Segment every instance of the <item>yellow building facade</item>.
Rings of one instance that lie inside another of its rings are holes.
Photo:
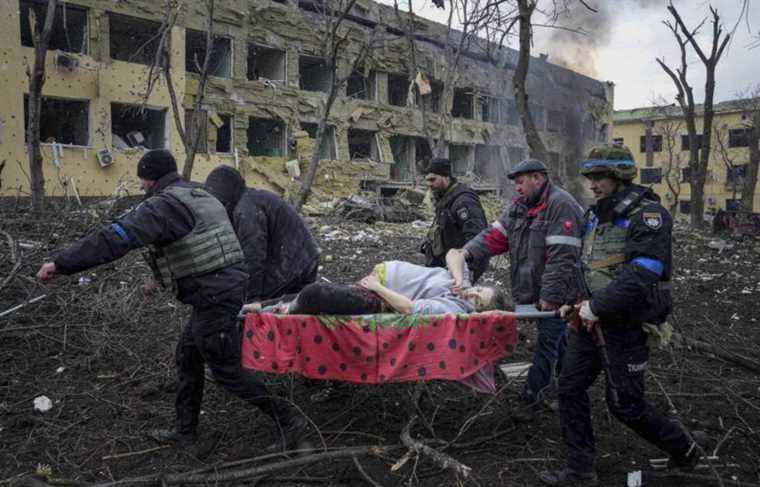
[[[662,199],[663,204],[678,218],[688,218],[690,209],[689,158],[689,145],[686,126],[679,106],[649,107],[614,112],[613,141],[628,147],[634,155],[638,171],[636,182],[651,187]],[[749,121],[746,111],[759,102],[753,99],[716,103],[711,142],[711,152],[704,192],[705,198],[705,213],[708,218],[721,209],[740,209],[738,203],[741,198],[741,189],[749,155],[747,128]],[[698,135],[703,131],[702,106],[698,104],[696,124]],[[754,207],[752,211],[760,213],[760,184],[755,189]],[[647,141],[648,126],[650,134],[649,145]]]

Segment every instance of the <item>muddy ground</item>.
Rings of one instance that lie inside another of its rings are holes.
[[[173,355],[176,339],[188,310],[165,293],[146,299],[139,287],[149,271],[137,252],[117,262],[75,276],[59,278],[45,289],[33,277],[45,257],[123,210],[126,202],[67,206],[61,201],[41,216],[33,216],[14,200],[5,200],[0,211],[0,314],[0,378],[0,483],[15,483],[39,469],[43,475],[37,478],[60,486],[120,481],[157,484],[158,476],[184,472],[233,472],[288,460],[282,457],[256,459],[273,439],[271,422],[207,381],[201,424],[202,457],[158,445],[145,435],[149,429],[173,424]],[[329,448],[336,458],[281,470],[243,482],[253,485],[425,485],[538,485],[536,472],[560,465],[564,456],[557,414],[548,409],[533,423],[516,423],[509,416],[522,382],[500,376],[497,396],[477,394],[456,383],[425,383],[417,412],[412,405],[412,384],[366,386],[333,384],[325,401],[311,400],[328,385],[290,376],[264,377],[276,393],[289,398],[308,415],[320,432],[309,438],[315,447]],[[626,430],[606,411],[599,383],[591,391],[598,446],[598,471],[603,485],[626,485],[626,473],[643,469],[646,485],[760,485],[760,370],[750,370],[759,360],[760,240],[724,240],[680,226],[675,236],[675,328],[686,337],[715,347],[669,348],[653,352],[647,383],[649,399],[661,411],[669,411],[706,439],[706,451],[717,456],[711,468],[698,469],[691,477],[670,477],[650,469],[648,460],[665,456]],[[353,281],[371,270],[375,263],[392,258],[413,260],[426,222],[366,225],[322,217],[309,220],[324,250],[322,276],[336,282]],[[424,456],[414,456],[393,472],[390,468],[408,451],[401,447],[354,460],[343,454],[346,448],[371,445],[400,446],[400,434],[415,411],[425,420],[415,422],[411,436],[473,468],[468,480],[462,480]],[[528,322],[522,324],[520,345],[509,361],[530,361],[534,331]],[[506,285],[506,264],[500,260],[483,281]],[[34,410],[34,400],[42,395],[52,400],[52,408],[43,414]],[[9,313],[11,308],[43,294],[47,297]]]

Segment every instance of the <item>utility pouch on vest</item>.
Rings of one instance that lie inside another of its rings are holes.
[[[429,245],[428,248],[433,258],[441,257],[444,256],[446,250],[443,241],[443,227],[436,222],[435,222],[428,231],[426,239]]]
[[[673,327],[667,322],[656,324],[646,322],[642,324],[644,332],[647,334],[647,344],[650,348],[655,347],[662,349],[669,345],[673,334]]]

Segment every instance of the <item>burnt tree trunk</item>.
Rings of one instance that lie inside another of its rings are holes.
[[[526,88],[526,80],[529,67],[532,36],[531,16],[536,7],[536,3],[531,0],[518,0],[519,14],[519,57],[513,79],[513,91],[526,139],[530,152],[530,157],[538,159],[548,164],[546,148],[540,136],[528,106],[528,96]],[[551,172],[559,174],[559,167],[550,167]]]
[[[30,21],[35,53],[33,70],[27,73],[29,80],[29,87],[27,121],[27,144],[30,172],[30,186],[33,211],[41,210],[45,196],[43,162],[40,144],[40,131],[42,92],[46,79],[46,60],[47,50],[58,4],[58,0],[48,0],[46,15],[42,31],[40,33],[37,19],[30,9]]]

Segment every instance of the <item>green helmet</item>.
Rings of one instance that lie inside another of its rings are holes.
[[[587,177],[592,174],[607,174],[624,181],[632,181],[636,176],[637,172],[633,155],[627,147],[621,145],[609,144],[604,144],[593,148],[590,152],[587,159],[582,162],[580,173]]]

